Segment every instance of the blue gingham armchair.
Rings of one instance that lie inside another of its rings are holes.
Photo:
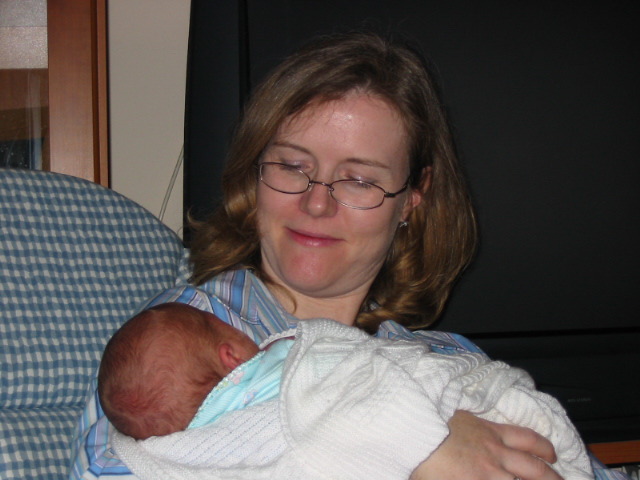
[[[103,348],[111,334],[152,296],[188,276],[185,250],[177,236],[146,210],[121,195],[85,180],[47,172],[0,169],[0,476],[1,480],[20,479],[65,479],[69,469],[74,428],[84,405],[87,389],[98,365]]]

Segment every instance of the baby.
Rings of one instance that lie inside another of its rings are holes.
[[[98,375],[100,402],[107,417],[124,436],[115,434],[112,442],[119,455],[140,478],[182,478],[186,469],[193,468],[194,478],[234,478],[407,478],[428,452],[432,451],[448,436],[447,421],[457,409],[469,411],[489,420],[501,420],[532,428],[552,440],[559,460],[553,466],[564,479],[593,479],[590,464],[582,441],[556,399],[535,390],[528,374],[477,354],[442,355],[430,352],[421,342],[374,339],[360,330],[322,319],[300,322],[296,330],[267,339],[261,350],[250,338],[213,315],[184,304],[161,304],[141,313],[126,322],[107,344]],[[354,465],[352,453],[364,449],[375,451],[364,464]],[[394,453],[402,445],[400,460]],[[140,444],[131,439],[149,439]],[[186,430],[177,436],[165,435]]]
[[[119,329],[106,346],[99,372],[98,381],[101,406],[108,418],[119,431],[136,439],[169,434],[187,428],[206,397],[219,382],[239,366],[259,353],[259,348],[248,336],[211,314],[181,303],[172,303],[158,306],[144,311],[129,320]]]

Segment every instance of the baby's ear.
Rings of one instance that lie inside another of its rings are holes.
[[[225,374],[229,373],[242,363],[244,363],[243,357],[235,350],[233,345],[229,343],[224,342],[219,345],[218,349],[218,353],[220,360],[222,364],[226,370]]]

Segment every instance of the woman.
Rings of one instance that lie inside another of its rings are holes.
[[[258,340],[308,318],[329,317],[347,325],[354,325],[379,336],[415,338],[431,343],[433,350],[453,353],[476,348],[459,337],[435,332],[409,332],[405,327],[426,327],[440,315],[454,281],[471,259],[476,239],[475,219],[458,165],[445,115],[434,85],[417,53],[370,34],[347,34],[320,39],[283,62],[254,94],[235,135],[224,177],[224,206],[208,221],[196,226],[192,248],[193,278],[199,289],[187,286],[162,293],[152,304],[178,300],[215,313]],[[553,446],[546,440],[529,430],[486,422],[459,411],[449,423],[450,437],[413,472],[416,479],[560,479],[542,460],[554,462]],[[107,423],[101,418],[93,426],[87,425],[74,474],[79,477],[89,470],[94,477],[127,472],[115,461],[103,468]],[[83,417],[90,424],[101,416],[93,399]]]

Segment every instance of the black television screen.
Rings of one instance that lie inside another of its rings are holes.
[[[636,305],[639,297],[640,191],[640,75],[638,71],[638,5],[630,1],[597,1],[579,5],[568,1],[521,2],[454,0],[443,2],[419,0],[351,0],[287,0],[220,2],[192,0],[185,140],[185,207],[202,217],[219,201],[220,174],[230,133],[244,99],[270,68],[313,35],[364,27],[401,33],[419,44],[435,69],[478,212],[482,242],[476,259],[456,287],[445,313],[434,328],[466,334],[493,356],[531,371],[540,388],[560,398],[588,442],[640,439],[640,407],[634,395],[634,384],[640,376],[640,316]]]

